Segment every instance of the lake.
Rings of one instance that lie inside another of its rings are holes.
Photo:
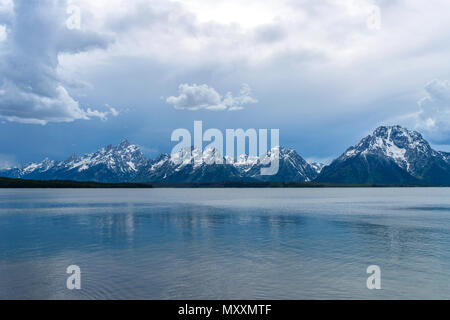
[[[0,299],[450,299],[450,188],[302,188],[298,189],[0,189]],[[81,290],[68,290],[66,268],[75,264],[81,269]],[[370,275],[366,271],[369,265],[378,265],[381,271],[381,290],[369,290],[365,282]]]

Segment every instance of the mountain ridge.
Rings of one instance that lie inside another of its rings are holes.
[[[142,153],[139,147],[125,139],[117,145],[108,145],[94,152],[80,156],[74,155],[62,161],[57,161],[46,158],[43,161],[5,170],[0,170],[0,177],[45,180],[59,180],[90,181],[108,183],[199,183],[229,181],[252,182],[306,182],[352,184],[377,184],[440,185],[450,186],[450,153],[434,150],[420,133],[396,125],[378,127],[372,133],[361,139],[359,143],[346,149],[346,151],[328,165],[306,161],[295,150],[281,147],[279,149],[280,160],[278,174],[271,176],[261,176],[261,168],[267,166],[273,150],[260,157],[253,157],[245,154],[232,159],[220,155],[215,149],[207,148],[202,151],[195,148],[185,149],[173,155],[161,154],[154,159],[148,159]],[[220,159],[223,164],[216,163],[215,159]],[[196,162],[199,157],[204,161]],[[172,159],[180,159],[179,163]]]
[[[202,153],[199,149],[182,150],[176,154],[160,154],[156,159],[148,159],[143,155],[138,146],[125,139],[116,146],[111,145],[101,148],[95,152],[86,154],[82,156],[73,155],[62,161],[57,161],[46,158],[40,162],[33,162],[23,166],[0,171],[0,177],[45,180],[58,180],[91,181],[107,183],[130,182],[146,183],[151,182],[168,182],[172,183],[181,182],[187,183],[228,181],[265,182],[304,182],[311,181],[318,175],[318,171],[292,149],[280,148],[280,164],[278,173],[273,176],[260,176],[260,170],[270,158],[272,150],[261,157],[250,157],[246,155],[240,155],[230,165],[228,157],[221,157],[222,164],[216,164],[215,159],[220,154],[215,150],[207,147]],[[200,164],[193,161],[200,153],[203,160]],[[184,159],[179,163],[175,163],[177,158]],[[183,156],[189,151],[189,155],[185,160]]]

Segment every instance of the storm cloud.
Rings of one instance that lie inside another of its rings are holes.
[[[431,143],[447,145],[446,150],[450,150],[450,139],[447,100],[439,95],[448,87],[444,79],[450,80],[450,43],[449,0],[297,0],[269,0],[265,1],[211,0],[67,0],[81,9],[81,29],[67,29],[67,2],[60,0],[45,1],[0,0],[0,119],[0,136],[4,137],[2,153],[15,155],[19,161],[44,156],[43,146],[48,144],[47,156],[86,151],[127,137],[149,148],[169,152],[171,129],[191,126],[193,120],[202,120],[211,128],[280,128],[282,145],[295,148],[305,157],[312,159],[333,158],[380,124],[399,124],[419,130]],[[43,124],[51,122],[71,122],[42,126],[22,125],[15,122]],[[77,119],[97,119],[109,117],[109,121],[73,121]],[[116,114],[108,105],[120,108],[120,117],[110,117]],[[250,84],[239,93],[241,83]],[[431,79],[440,79],[424,87]],[[237,113],[225,111],[243,109]]]
[[[426,96],[419,101],[420,111],[417,115],[417,120],[418,122],[417,127],[428,132],[433,137],[435,141],[442,142],[447,142],[447,140],[450,135],[450,81],[437,79],[434,79],[425,86]]]
[[[58,58],[60,53],[78,53],[96,48],[106,48],[110,42],[109,38],[97,33],[89,32],[82,29],[69,29],[66,22],[68,18],[66,1],[58,1],[50,0],[38,1],[16,0],[12,6],[4,6],[0,19],[0,24],[5,26],[6,34],[0,55],[0,117],[13,122],[45,124],[49,122],[69,122],[80,119],[88,120],[94,117],[104,119],[116,110],[101,111],[82,108],[79,103],[68,92],[67,85],[58,71],[59,62]]]

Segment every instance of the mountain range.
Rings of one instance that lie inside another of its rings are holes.
[[[0,176],[10,178],[34,179],[39,180],[61,180],[90,181],[110,183],[125,182],[198,182],[243,181],[270,181],[279,182],[290,181],[297,182],[310,181],[316,178],[322,166],[321,164],[310,164],[306,161],[293,150],[283,148],[279,149],[280,161],[278,174],[271,176],[260,176],[260,170],[267,157],[271,156],[272,150],[262,157],[250,157],[244,154],[235,159],[234,164],[228,164],[226,158],[222,159],[223,164],[215,164],[214,161],[218,154],[214,149],[206,148],[202,153],[203,161],[198,164],[193,160],[202,151],[192,148],[186,159],[185,155],[187,150],[183,150],[174,155],[162,154],[155,159],[147,159],[136,145],[125,140],[116,146],[109,145],[93,153],[81,156],[73,155],[64,161],[57,161],[46,159],[38,163],[31,163],[21,167],[12,168],[0,171]],[[177,158],[183,158],[181,163],[172,160]]]
[[[284,148],[279,149],[280,158],[278,174],[271,176],[261,176],[260,170],[271,156],[274,150],[260,157],[251,157],[245,154],[238,156],[231,164],[228,158],[222,158],[224,164],[216,164],[213,160],[220,156],[214,149],[207,148],[201,153],[199,149],[183,150],[174,155],[162,154],[154,159],[148,159],[143,155],[138,146],[126,140],[115,146],[109,145],[95,152],[81,156],[74,155],[63,161],[45,159],[38,163],[31,163],[23,166],[0,170],[1,177],[43,180],[61,180],[90,181],[111,183],[124,182],[209,182],[232,181],[303,182],[308,181],[353,184],[379,184],[450,185],[450,153],[434,151],[420,133],[397,126],[381,126],[354,146],[350,147],[339,157],[326,166],[320,163],[310,163],[303,159],[295,150]],[[193,160],[200,155],[204,159],[199,164]],[[183,161],[172,161],[178,157]]]

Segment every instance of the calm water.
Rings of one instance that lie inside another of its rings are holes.
[[[267,299],[418,298],[450,298],[450,189],[446,188],[382,189],[167,189],[131,190],[0,190],[0,299],[16,298],[35,299]],[[366,286],[366,267],[374,264],[381,267],[381,290],[368,290]],[[81,268],[81,290],[67,290],[66,285],[66,267],[74,264]]]

